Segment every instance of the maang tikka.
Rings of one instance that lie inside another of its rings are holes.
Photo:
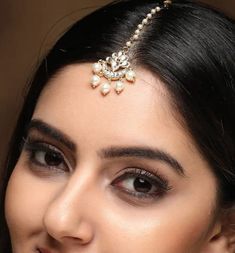
[[[129,52],[134,43],[138,40],[141,33],[144,27],[149,24],[150,21],[155,14],[159,12],[164,8],[168,8],[172,1],[170,0],[165,0],[162,7],[158,6],[150,11],[138,26],[130,40],[126,42],[125,46],[119,52],[115,53],[108,57],[104,60],[100,59],[98,62],[94,63],[92,67],[93,73],[91,80],[91,84],[92,88],[97,88],[95,87],[101,86],[101,94],[105,96],[111,91],[112,87],[112,82],[115,80],[114,89],[118,95],[124,90],[125,85],[124,81],[126,80],[128,84],[134,84],[136,78],[136,74],[134,70],[133,70],[129,61]],[[101,84],[102,77],[107,80]]]

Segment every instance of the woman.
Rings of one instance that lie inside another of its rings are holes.
[[[56,44],[39,66],[30,87],[14,134],[5,169],[1,208],[1,252],[26,253],[70,253],[74,252],[99,253],[122,253],[126,252],[145,253],[216,253],[235,252],[235,238],[233,213],[235,181],[235,67],[234,61],[235,37],[233,21],[208,7],[191,1],[133,1],[116,1],[95,12],[73,25]]]

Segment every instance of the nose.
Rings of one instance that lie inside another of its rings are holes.
[[[48,205],[45,212],[43,220],[44,225],[45,229],[49,235],[57,241],[63,244],[63,245],[67,243],[70,245],[73,244],[78,244],[82,245],[89,244],[92,240],[94,236],[94,228],[90,219],[88,213],[91,212],[90,207],[90,202],[88,206],[88,200],[84,198],[84,191],[77,183],[70,182],[56,193],[54,198]]]

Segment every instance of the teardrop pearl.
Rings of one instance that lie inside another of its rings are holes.
[[[133,70],[129,70],[129,72],[128,70],[125,76],[126,78],[129,82],[134,82],[136,77],[136,75],[134,71]]]
[[[94,63],[93,66],[93,71],[96,75],[97,74],[102,70],[102,67],[100,63]]]
[[[117,81],[115,86],[115,90],[117,94],[120,94],[124,89],[124,83],[121,81]]]
[[[101,80],[99,76],[97,75],[93,75],[91,79],[91,85],[94,89],[95,88],[99,85]]]
[[[108,94],[109,93],[111,89],[111,85],[108,83],[104,83],[101,88],[101,92],[104,96]]]

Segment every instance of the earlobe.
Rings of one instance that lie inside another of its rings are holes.
[[[235,210],[233,209],[234,210],[226,211],[224,216],[222,220],[218,222],[215,225],[207,243],[207,244],[203,250],[202,253],[235,253]]]

